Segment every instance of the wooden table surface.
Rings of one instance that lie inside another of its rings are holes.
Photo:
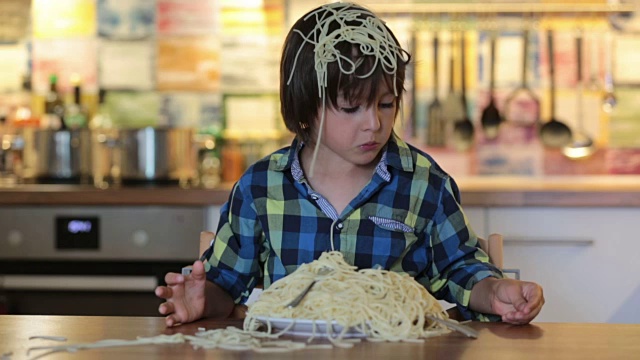
[[[56,353],[41,358],[48,359],[137,359],[300,359],[471,359],[636,359],[640,358],[640,324],[535,323],[524,326],[517,326],[501,323],[474,323],[469,324],[480,331],[478,339],[469,339],[458,333],[453,333],[429,339],[422,344],[408,343],[373,343],[365,341],[350,349],[304,350],[289,353],[261,354],[250,351],[211,350],[195,350],[188,344],[149,345],[102,349],[82,350],[75,353]],[[28,347],[62,344],[56,341],[39,339],[29,340],[30,336],[63,336],[67,338],[66,344],[93,342],[106,339],[128,339],[174,333],[193,334],[200,327],[211,329],[230,325],[241,326],[241,320],[205,320],[169,329],[165,328],[163,319],[159,317],[107,317],[0,315],[0,359],[34,359],[43,351],[27,353]],[[13,354],[2,358],[7,353]]]

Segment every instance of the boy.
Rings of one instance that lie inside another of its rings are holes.
[[[191,275],[166,274],[167,285],[156,288],[156,295],[166,300],[158,310],[166,316],[167,326],[194,321],[202,317],[228,317],[237,303],[243,303],[257,283],[262,280],[265,288],[293,271],[301,264],[317,259],[323,251],[340,250],[348,262],[362,269],[377,266],[410,274],[436,297],[456,304],[465,318],[481,320],[497,319],[516,324],[530,322],[539,312],[544,302],[541,287],[535,283],[505,279],[478,247],[477,237],[471,229],[459,203],[457,185],[428,155],[405,143],[392,132],[402,98],[405,69],[410,57],[384,23],[367,9],[351,3],[335,3],[317,8],[296,22],[286,38],[281,63],[281,110],[286,126],[297,135],[290,147],[279,150],[251,166],[233,188],[228,202],[223,206],[215,241],[204,255],[206,261],[195,261]]]

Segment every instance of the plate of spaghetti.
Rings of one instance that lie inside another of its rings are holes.
[[[256,316],[256,320],[262,322],[267,329],[270,327],[271,332],[280,332],[287,335],[311,337],[312,338],[318,336],[324,337],[328,336],[332,337],[351,338],[363,338],[367,336],[366,329],[360,329],[356,327],[345,328],[336,321],[329,322],[322,320],[294,319],[295,318],[278,318],[262,316]]]
[[[306,335],[312,337],[325,336],[335,344],[345,338],[365,338],[369,341],[398,341],[421,342],[426,338],[450,332],[445,326],[429,318],[447,319],[448,315],[437,300],[419,283],[409,275],[381,269],[360,269],[348,264],[339,251],[324,252],[320,258],[309,263],[303,264],[291,274],[275,282],[268,288],[264,290],[257,301],[249,306],[244,323],[245,331],[266,330],[270,334]],[[285,306],[313,281],[317,282],[298,305],[294,307]],[[322,270],[330,267],[329,273]]]

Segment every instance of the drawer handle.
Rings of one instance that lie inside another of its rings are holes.
[[[511,238],[507,239],[504,239],[504,245],[517,246],[550,246],[573,247],[586,247],[593,246],[595,242],[593,239],[554,239],[542,238],[544,239],[536,238]]]

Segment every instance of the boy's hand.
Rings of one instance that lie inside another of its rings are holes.
[[[160,314],[166,315],[165,323],[169,327],[198,320],[203,317],[205,310],[205,291],[206,277],[203,263],[199,260],[194,262],[191,274],[186,276],[176,273],[170,273],[166,274],[165,279],[167,286],[158,286],[155,290],[155,295],[167,301],[158,306]]]
[[[542,288],[537,283],[516,280],[512,279],[501,279],[494,282],[494,290],[491,297],[491,308],[495,314],[502,316],[502,321],[514,324],[526,324],[532,321],[538,315],[545,301]]]

